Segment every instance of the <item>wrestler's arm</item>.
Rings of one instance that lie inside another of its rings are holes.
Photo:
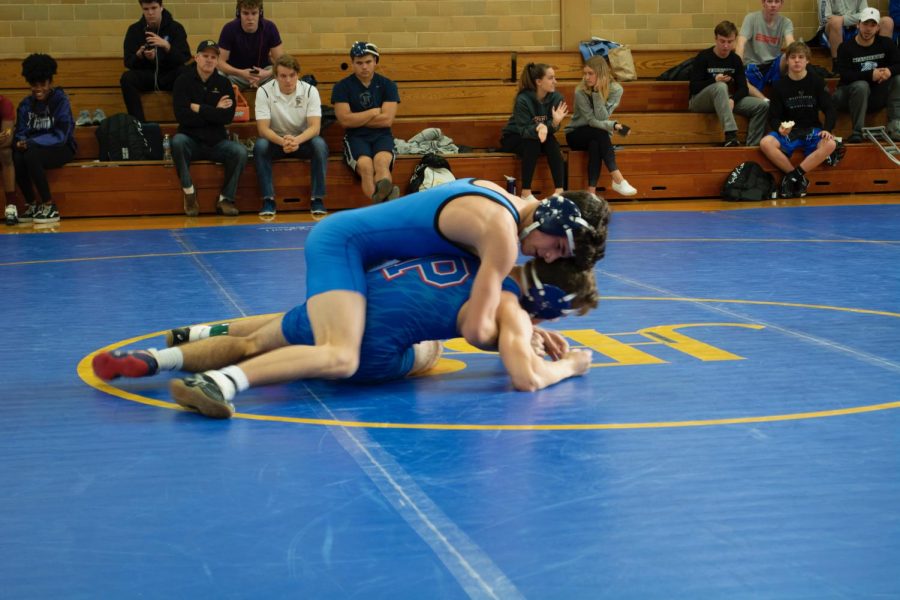
[[[520,306],[516,296],[508,292],[502,292],[497,313],[499,332],[499,350],[501,359],[511,378],[513,386],[520,391],[534,391],[542,389],[570,377],[584,374],[589,369],[591,360],[591,351],[582,349],[575,349],[567,351],[559,361],[548,361],[537,354],[532,347],[533,327],[529,316]]]

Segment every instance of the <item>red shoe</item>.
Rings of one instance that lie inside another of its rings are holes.
[[[92,367],[95,374],[102,379],[107,381],[122,377],[134,378],[155,375],[158,371],[158,363],[150,352],[143,350],[123,351],[103,352],[95,356],[92,361]]]

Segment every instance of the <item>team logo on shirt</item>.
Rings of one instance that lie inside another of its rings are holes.
[[[369,91],[365,91],[360,93],[358,97],[360,105],[365,109],[370,108],[374,106],[374,101],[372,96]]]

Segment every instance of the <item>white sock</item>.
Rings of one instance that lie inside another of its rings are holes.
[[[236,390],[234,382],[220,371],[211,370],[203,373],[205,375],[209,377],[217,384],[221,391],[225,400],[229,401],[233,400],[236,394]]]
[[[186,194],[190,194],[194,193],[194,186],[192,185],[188,188],[182,188],[184,193]]]
[[[232,365],[221,369],[220,372],[230,378],[234,383],[238,392],[244,391],[250,387],[250,385],[245,373],[236,365]]]
[[[229,200],[225,196],[220,194],[219,199],[218,201],[221,202],[225,200]]]
[[[160,350],[152,348],[149,351],[157,361],[159,370],[163,371],[178,370],[182,368],[183,364],[183,351],[178,347],[173,347]]]

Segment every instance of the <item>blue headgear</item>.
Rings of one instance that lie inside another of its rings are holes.
[[[577,229],[585,229],[593,231],[594,229],[589,223],[582,218],[580,210],[574,202],[564,197],[554,195],[540,202],[533,215],[533,223],[526,227],[520,234],[520,240],[525,238],[529,233],[535,229],[552,236],[566,237],[568,241],[570,252],[574,253],[575,247],[573,231]]]
[[[374,44],[363,41],[357,41],[350,47],[350,56],[351,58],[361,57],[370,54],[374,56],[377,64],[378,63],[380,56],[378,48]]]
[[[571,301],[576,297],[576,293],[568,293],[564,290],[554,285],[542,283],[538,277],[533,262],[528,262],[523,269],[523,278],[527,287],[519,301],[521,307],[533,317],[546,320],[555,319],[573,312]]]

